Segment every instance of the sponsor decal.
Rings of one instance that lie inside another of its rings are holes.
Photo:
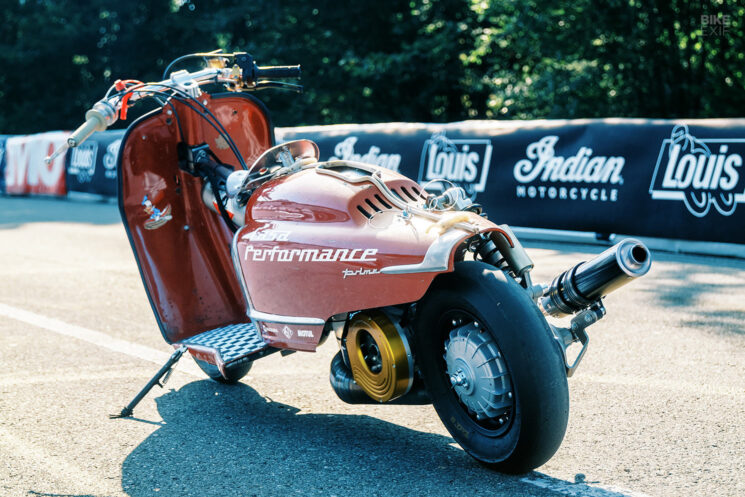
[[[64,195],[66,191],[65,182],[65,154],[60,155],[49,164],[44,161],[45,157],[51,154],[63,143],[67,140],[68,133],[62,132],[50,132],[36,135],[18,136],[12,136],[7,139],[5,145],[5,169],[6,191],[12,194],[39,193],[44,194]]]
[[[261,323],[263,329],[265,333],[270,334],[278,335],[279,332],[277,328],[270,326],[265,323]]]
[[[361,276],[368,275],[379,274],[382,272],[378,269],[366,269],[360,268],[355,270],[346,268],[342,271],[343,279],[353,276]]]
[[[286,324],[280,331],[278,328],[269,325],[265,323],[261,323],[264,333],[278,336],[280,332],[288,339],[292,339],[296,332],[298,338],[314,338],[313,331],[309,329],[300,329],[294,330]]]
[[[288,241],[290,236],[291,232],[287,231],[267,230],[262,231],[254,231],[246,234],[241,237],[243,240],[254,241]]]
[[[398,172],[401,161],[401,154],[381,154],[381,149],[376,146],[371,146],[365,154],[361,154],[355,153],[354,147],[358,140],[357,136],[350,136],[335,145],[334,150],[335,155],[329,158],[329,161],[334,160],[345,160],[356,161],[375,165]]]
[[[91,141],[82,144],[77,147],[71,149],[71,153],[70,164],[68,170],[69,174],[76,177],[78,182],[82,184],[91,182],[95,172],[97,154],[98,152],[98,143]]]
[[[286,337],[287,339],[291,339],[293,336],[293,331],[289,326],[285,326],[282,328],[282,332]]]
[[[119,149],[121,145],[122,139],[117,139],[110,143],[107,147],[102,160],[104,166],[106,179],[116,179],[116,167]]]
[[[513,169],[513,176],[517,183],[516,198],[529,198],[554,199],[574,201],[581,200],[617,202],[619,189],[610,187],[623,184],[621,173],[625,164],[625,158],[620,156],[604,156],[594,155],[591,148],[582,146],[574,155],[567,157],[556,155],[555,147],[559,139],[557,135],[550,135],[528,145],[526,149],[526,159],[518,160]]]
[[[426,187],[430,190],[443,190],[448,187],[441,181],[433,180],[445,180],[463,188],[473,200],[477,193],[484,192],[486,185],[493,148],[490,139],[449,139],[444,132],[433,134],[424,144],[421,157],[418,179],[419,184],[433,183]]]
[[[145,212],[150,216],[144,223],[144,227],[149,230],[153,230],[162,226],[172,219],[170,203],[162,210],[158,209],[148,197],[146,194],[141,203],[144,207]]]
[[[683,202],[689,212],[695,217],[704,217],[710,212],[712,206],[723,216],[733,215],[738,203],[745,203],[745,182],[741,173],[745,151],[745,138],[721,139],[699,139],[690,134],[687,125],[678,125],[673,128],[670,138],[663,140],[658,158],[649,192],[654,200],[674,200]]]
[[[372,262],[376,261],[377,249],[282,249],[277,246],[270,248],[258,248],[251,245],[245,247],[244,256],[244,260],[249,260],[249,255],[253,261],[299,262]]]

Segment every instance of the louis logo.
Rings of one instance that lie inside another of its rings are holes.
[[[674,127],[669,139],[663,140],[649,192],[653,199],[682,201],[690,213],[697,217],[705,217],[713,206],[721,215],[728,216],[733,214],[738,204],[745,202],[745,182],[741,173],[745,148],[745,139],[699,139],[691,135],[687,126],[683,124]]]
[[[439,179],[446,180],[464,188],[472,198],[485,190],[492,153],[492,145],[490,139],[450,139],[443,132],[433,134],[430,139],[425,141],[421,156],[418,180],[420,184]],[[432,185],[431,189],[444,189],[441,181]]]

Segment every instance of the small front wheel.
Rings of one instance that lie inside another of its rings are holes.
[[[558,450],[567,426],[569,401],[564,361],[547,323],[525,291],[510,277],[488,265],[475,262],[457,264],[455,272],[441,275],[418,306],[415,327],[416,358],[435,409],[448,430],[466,452],[483,464],[503,472],[518,473],[529,471],[545,463]]]
[[[221,374],[217,366],[201,360],[194,358],[195,361],[200,368],[204,372],[212,379],[218,382],[226,384],[235,384],[249,372],[254,362],[250,361],[240,362],[226,366],[226,370],[227,378]]]

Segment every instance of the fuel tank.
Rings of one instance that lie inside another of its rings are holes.
[[[313,351],[321,336],[323,325],[331,316],[341,313],[417,301],[423,296],[436,275],[453,269],[455,247],[478,232],[501,230],[496,225],[471,212],[449,213],[458,220],[443,225],[442,215],[421,210],[422,190],[415,182],[395,172],[369,165],[335,160],[266,183],[252,195],[246,207],[244,227],[237,232],[233,240],[232,255],[240,276],[251,319],[258,322],[265,340],[275,346]]]

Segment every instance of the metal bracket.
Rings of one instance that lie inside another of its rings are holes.
[[[567,376],[572,377],[586,352],[589,344],[589,336],[586,331],[587,328],[601,319],[605,316],[606,310],[600,299],[588,308],[575,315],[570,324],[570,328],[552,327],[557,341],[561,347],[563,353]],[[582,346],[577,356],[571,364],[569,364],[566,352],[567,348],[575,342],[580,342]]]

